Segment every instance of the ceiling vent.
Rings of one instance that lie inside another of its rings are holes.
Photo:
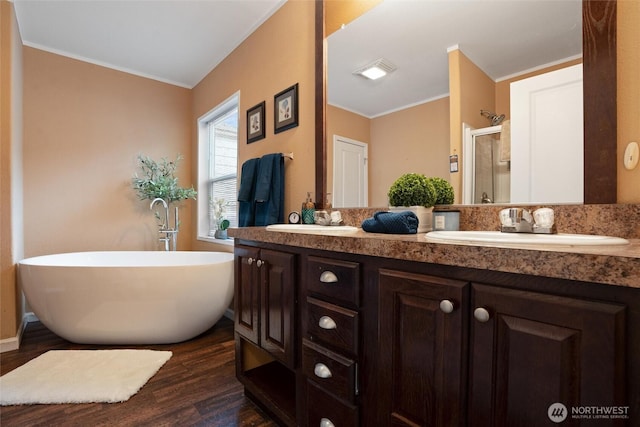
[[[353,74],[356,74],[372,80],[375,80],[384,76],[389,73],[394,71],[397,67],[392,63],[388,60],[384,58],[380,58],[354,71]]]

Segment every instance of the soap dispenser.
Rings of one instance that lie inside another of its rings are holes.
[[[315,205],[311,197],[311,192],[308,192],[306,201],[303,202],[301,210],[302,214],[302,222],[305,224],[314,224],[314,219]]]

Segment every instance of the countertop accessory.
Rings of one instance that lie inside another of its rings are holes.
[[[299,224],[301,221],[300,213],[296,211],[291,211],[288,216],[288,220],[290,224]]]

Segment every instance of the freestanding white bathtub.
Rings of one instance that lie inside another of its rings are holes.
[[[91,344],[161,344],[185,341],[209,329],[221,318],[233,298],[233,254],[221,252],[181,252],[113,251],[109,252],[82,252],[50,255],[28,258],[18,263],[19,278],[28,303],[39,320],[54,333],[72,342]]]

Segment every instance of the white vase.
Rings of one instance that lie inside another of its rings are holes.
[[[394,212],[412,211],[418,218],[419,221],[417,233],[425,233],[432,230],[432,217],[433,207],[414,206],[406,207],[401,206],[397,207],[393,206],[389,207],[389,211]]]

